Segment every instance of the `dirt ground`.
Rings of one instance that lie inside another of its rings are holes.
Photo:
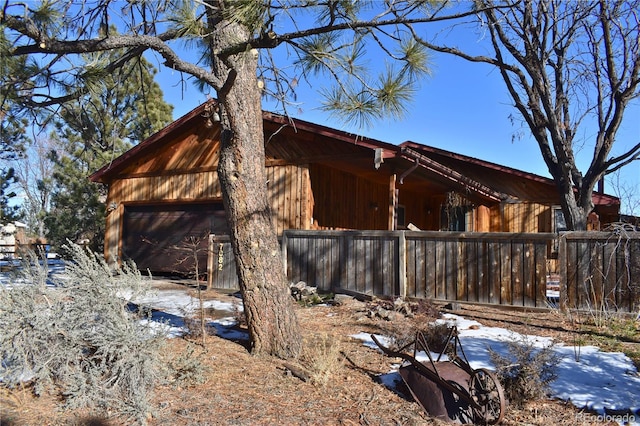
[[[320,379],[304,381],[291,372],[291,364],[276,359],[251,356],[242,344],[213,335],[207,336],[205,349],[188,339],[178,338],[169,340],[165,350],[169,356],[182,353],[191,347],[207,371],[205,382],[188,386],[166,385],[157,388],[148,424],[156,425],[441,425],[446,423],[428,417],[408,393],[394,392],[380,383],[379,376],[388,373],[396,359],[392,359],[350,337],[357,333],[385,333],[392,329],[410,329],[428,318],[422,315],[412,318],[399,317],[391,321],[368,315],[372,303],[349,300],[340,305],[330,306],[297,307],[297,313],[306,341],[323,340],[340,349],[328,369],[331,373],[325,383]],[[29,389],[10,391],[0,388],[1,425],[119,425],[128,423],[117,417],[96,417],[86,410],[60,411],[57,401],[49,397],[34,398]],[[575,338],[575,323],[557,313],[514,311],[467,305],[461,305],[454,313],[480,322],[484,325],[504,327],[518,332],[548,336],[570,344]],[[595,415],[577,409],[568,403],[552,400],[538,400],[530,403],[521,409],[508,406],[503,425],[546,425],[555,424],[580,425],[599,424]],[[207,297],[228,300],[233,296],[208,292]],[[638,346],[639,342],[628,339],[624,344]]]

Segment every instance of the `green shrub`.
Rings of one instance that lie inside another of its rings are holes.
[[[170,369],[171,380],[175,385],[184,386],[189,386],[206,383],[207,379],[208,368],[203,361],[204,352],[196,353],[194,347],[190,344],[185,350],[171,358],[168,362]]]

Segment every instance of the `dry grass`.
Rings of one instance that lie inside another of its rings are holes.
[[[283,361],[249,355],[243,345],[214,336],[207,337],[206,348],[195,348],[196,356],[206,370],[204,381],[183,382],[179,381],[158,388],[153,403],[154,411],[149,418],[150,425],[440,425],[444,423],[428,417],[410,397],[393,391],[380,384],[377,376],[388,373],[394,360],[350,337],[357,332],[379,333],[389,326],[388,322],[363,315],[365,307],[357,301],[341,306],[319,306],[296,309],[307,343],[307,353],[297,361],[315,377],[306,382],[289,373]],[[55,400],[46,397],[34,398],[27,389],[11,391],[0,389],[0,404],[3,425],[98,425],[93,413],[78,411],[60,411]],[[504,425],[593,424],[577,420],[578,411],[571,406],[557,401],[541,400],[529,403],[520,409],[508,408]],[[523,314],[491,312],[484,308],[479,313],[493,317],[492,325],[508,326],[518,322],[518,326],[533,335],[538,331]],[[193,344],[184,339],[172,339],[166,347],[167,359],[175,359],[176,354],[185,353]],[[115,425],[124,424],[117,418],[106,418],[102,424]],[[406,319],[402,326],[417,327],[421,325]],[[226,297],[208,293],[207,297]],[[472,309],[461,315],[473,315]]]

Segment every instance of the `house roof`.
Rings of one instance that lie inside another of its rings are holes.
[[[381,161],[395,157],[398,146],[325,126],[268,112],[263,112],[265,132],[265,142],[267,159],[276,158],[296,163],[317,162],[355,166],[364,164],[362,160],[366,157],[366,169],[373,169],[376,152]],[[141,158],[166,147],[173,137],[189,128],[193,133],[195,128],[203,126],[210,112],[210,107],[216,103],[213,99],[200,105],[93,173],[89,178],[95,182],[108,183],[115,178],[131,164]],[[288,139],[286,147],[279,146],[273,142],[284,138]],[[295,134],[296,138],[290,138],[291,134]]]
[[[543,202],[557,202],[557,191],[553,179],[490,162],[410,141],[406,141],[399,145],[404,150],[415,151],[433,160],[454,170],[464,170],[464,176],[472,180],[477,179],[497,192],[504,194],[509,194],[516,199],[533,199]],[[593,192],[593,202],[597,205],[619,205],[620,201],[617,197],[598,192]]]
[[[464,192],[469,198],[492,203],[508,200],[534,200],[538,202],[558,203],[558,196],[553,180],[534,174],[410,141],[396,145],[317,124],[263,111],[266,162],[275,163],[281,161],[300,164],[311,163],[321,164],[350,172],[376,182],[387,183],[389,174],[396,174],[400,184],[417,191],[446,192],[453,190]],[[172,164],[175,168],[178,160],[169,156],[159,159],[157,153],[170,149],[172,143],[179,135],[192,134],[195,158],[203,154],[209,157],[205,165],[193,160],[183,161],[181,167],[203,166],[212,164],[211,144],[200,145],[199,141],[218,137],[219,126],[210,120],[211,110],[216,101],[211,100],[200,105],[92,174],[89,178],[95,182],[109,183],[120,176],[125,176],[132,167],[145,161],[157,169]],[[595,205],[619,205],[619,199],[610,195],[594,192]]]

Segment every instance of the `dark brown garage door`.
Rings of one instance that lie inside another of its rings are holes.
[[[169,273],[194,274],[194,247],[197,247],[199,269],[201,273],[206,272],[208,234],[224,235],[228,233],[225,213],[221,203],[209,204],[151,205],[125,207],[123,235],[123,256],[135,262],[140,270],[166,274]]]

